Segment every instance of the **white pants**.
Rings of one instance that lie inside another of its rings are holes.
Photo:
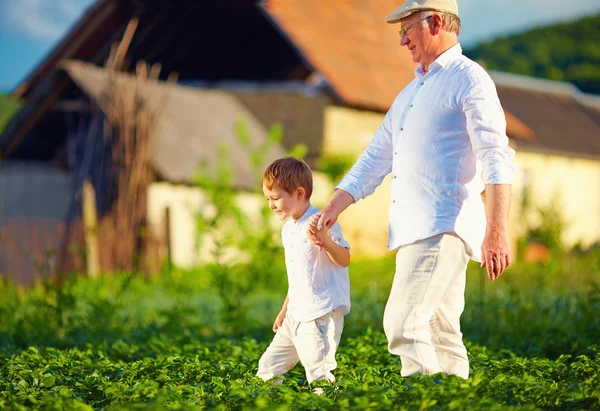
[[[466,267],[469,260],[470,249],[459,237],[452,233],[445,233],[401,247],[396,255],[396,271],[390,295],[384,312],[384,327],[391,353],[400,356],[402,365],[401,375],[405,377],[415,374],[434,374],[440,372],[458,376],[466,379],[469,375],[469,364],[460,329],[460,317],[464,309],[464,296],[466,277]]]
[[[339,307],[331,312],[315,320],[307,322],[297,322],[288,315],[277,332],[272,342],[259,361],[257,376],[266,381],[276,376],[282,375],[291,369],[300,361],[305,368],[307,379],[309,383],[315,380],[328,380],[332,382],[336,380],[331,371],[336,368],[335,354],[339,344],[344,323],[344,315]]]

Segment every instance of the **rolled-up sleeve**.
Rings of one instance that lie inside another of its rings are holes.
[[[483,184],[511,184],[513,172],[515,168],[513,161],[515,153],[513,149],[508,146],[508,138],[506,134],[506,119],[498,97],[494,83],[487,73],[482,70],[471,78],[471,83],[465,92],[462,99],[463,108],[466,118],[467,130],[475,156],[483,164]]]
[[[334,189],[341,189],[347,192],[353,197],[355,202],[368,196],[373,193],[376,187],[380,185],[386,175],[390,173],[392,169],[393,156],[392,123],[392,117],[393,105],[386,115],[380,127],[367,147],[358,159],[355,164]]]

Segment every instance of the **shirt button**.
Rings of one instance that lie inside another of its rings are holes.
[[[401,131],[404,131],[404,128],[401,128]]]
[[[394,203],[397,201],[393,200],[393,204]]]
[[[422,82],[421,85],[424,85],[424,82]]]
[[[412,104],[410,105],[411,109],[414,105]]]
[[[394,152],[394,155],[397,155],[397,152]]]
[[[398,178],[396,177],[398,176],[393,176],[394,179]]]

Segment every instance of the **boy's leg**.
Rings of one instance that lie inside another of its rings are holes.
[[[336,308],[335,310],[315,320],[307,322],[300,323],[297,328],[294,340],[300,360],[304,367],[306,372],[307,379],[309,383],[316,380],[327,380],[331,382],[336,381],[331,371],[337,367],[337,363],[335,359],[335,354],[339,345],[344,324],[344,316],[340,308]]]
[[[283,375],[297,364],[298,360],[298,354],[292,340],[292,334],[293,322],[287,317],[283,322],[282,326],[278,330],[273,340],[259,361],[257,376],[266,381],[276,376]],[[281,384],[283,378],[275,383]]]
[[[415,374],[434,374],[442,371],[432,339],[430,331],[430,320],[436,312],[441,302],[445,300],[453,286],[465,271],[468,258],[464,244],[460,238],[451,234],[441,234],[400,248],[396,258],[396,271],[392,288],[384,314],[384,328],[388,339],[390,353],[401,356],[402,366],[401,376],[409,376]]]

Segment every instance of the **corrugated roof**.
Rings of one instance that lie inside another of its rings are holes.
[[[344,102],[352,106],[387,111],[397,94],[413,79],[416,66],[407,49],[399,46],[398,27],[385,23],[385,16],[398,7],[398,0],[347,0],[324,5],[323,0],[279,1],[268,0],[261,3],[263,8],[311,66],[321,73]]]
[[[168,100],[159,122],[159,130],[153,139],[154,165],[157,172],[168,181],[190,183],[192,177],[199,169],[200,161],[206,160],[210,170],[214,172],[217,166],[218,152],[221,146],[227,146],[229,153],[229,163],[233,168],[236,188],[256,189],[257,180],[246,149],[239,143],[235,131],[236,121],[241,120],[247,127],[252,146],[256,147],[265,141],[267,134],[266,128],[244,105],[235,95],[227,92],[212,90],[201,90],[188,87],[169,85],[163,82],[135,80],[130,74],[115,73],[119,82],[137,81],[139,92],[147,103],[154,105],[166,95]],[[77,84],[94,99],[98,98],[104,87],[106,80],[106,73],[103,69],[81,62],[69,61],[64,63],[65,69]],[[271,147],[264,157],[264,165],[274,159],[285,155],[285,150],[278,144]]]
[[[535,133],[535,139],[528,141],[519,141],[518,149],[542,150],[588,157],[600,157],[600,110],[596,108],[599,100],[597,97],[582,94],[578,89],[568,83],[545,80],[512,74],[491,72],[494,81],[502,104],[505,109],[518,115],[520,119],[530,127]]]

